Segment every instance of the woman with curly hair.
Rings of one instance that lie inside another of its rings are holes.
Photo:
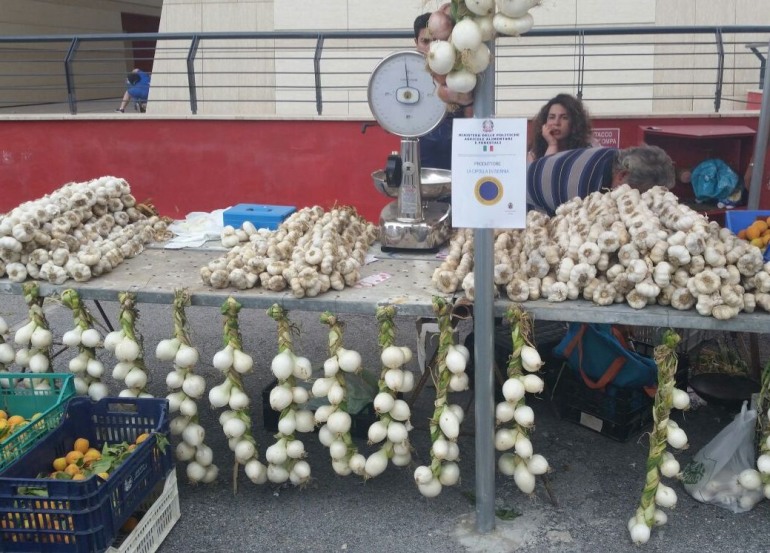
[[[531,162],[542,157],[566,150],[588,147],[592,146],[591,125],[588,114],[580,100],[568,94],[558,94],[543,106],[532,122],[532,136],[526,161]]]

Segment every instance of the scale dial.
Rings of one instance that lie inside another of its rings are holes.
[[[372,114],[381,126],[387,131],[398,136],[410,138],[423,136],[439,125],[446,115],[445,103],[438,97],[436,84],[426,67],[426,61],[421,53],[414,51],[401,51],[389,55],[378,64],[371,75],[368,86],[368,101]]]

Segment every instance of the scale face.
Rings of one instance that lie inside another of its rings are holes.
[[[368,87],[368,102],[373,115],[380,125],[388,132],[403,137],[418,137],[428,133],[440,124],[446,114],[446,105],[438,96],[436,86],[430,73],[426,68],[426,60],[421,53],[414,51],[402,51],[388,55],[376,67],[371,75]]]

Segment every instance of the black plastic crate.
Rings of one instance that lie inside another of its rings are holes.
[[[368,403],[365,407],[355,414],[351,413],[351,428],[350,432],[353,437],[367,439],[369,426],[377,420],[377,416],[372,403]],[[279,413],[271,408],[269,398],[271,390],[275,387],[277,381],[273,381],[262,391],[263,421],[263,425],[264,429],[272,432],[276,432],[279,419]]]
[[[605,391],[588,388],[565,364],[555,388],[553,398],[562,418],[586,427],[622,443],[641,430],[652,418],[653,399],[642,389],[630,389],[608,386]]]

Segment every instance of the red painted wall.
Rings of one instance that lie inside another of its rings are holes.
[[[377,127],[369,127],[364,135],[358,122],[176,120],[127,118],[123,120],[0,121],[0,214],[23,202],[37,198],[68,182],[85,180],[105,175],[125,177],[138,200],[150,198],[163,215],[179,218],[192,211],[210,211],[239,203],[330,207],[336,202],[355,206],[362,215],[377,222],[380,211],[390,200],[376,191],[370,176],[371,172],[384,166],[388,154],[398,147],[398,139]]]
[[[151,199],[163,215],[180,218],[192,211],[209,211],[241,203],[331,207],[335,202],[355,206],[364,217],[376,222],[380,211],[390,200],[375,190],[370,177],[371,172],[384,166],[387,155],[398,146],[398,139],[375,126],[362,133],[360,121],[293,121],[229,120],[125,118],[90,120],[81,117],[63,120],[0,120],[0,214],[25,201],[35,199],[70,181],[80,181],[104,175],[120,176],[128,180],[138,200]],[[688,124],[700,123],[745,125],[756,129],[757,118],[722,117],[718,118],[594,119],[595,128],[620,128],[620,147],[641,143],[643,125]],[[770,209],[770,171],[766,170],[760,208]]]

